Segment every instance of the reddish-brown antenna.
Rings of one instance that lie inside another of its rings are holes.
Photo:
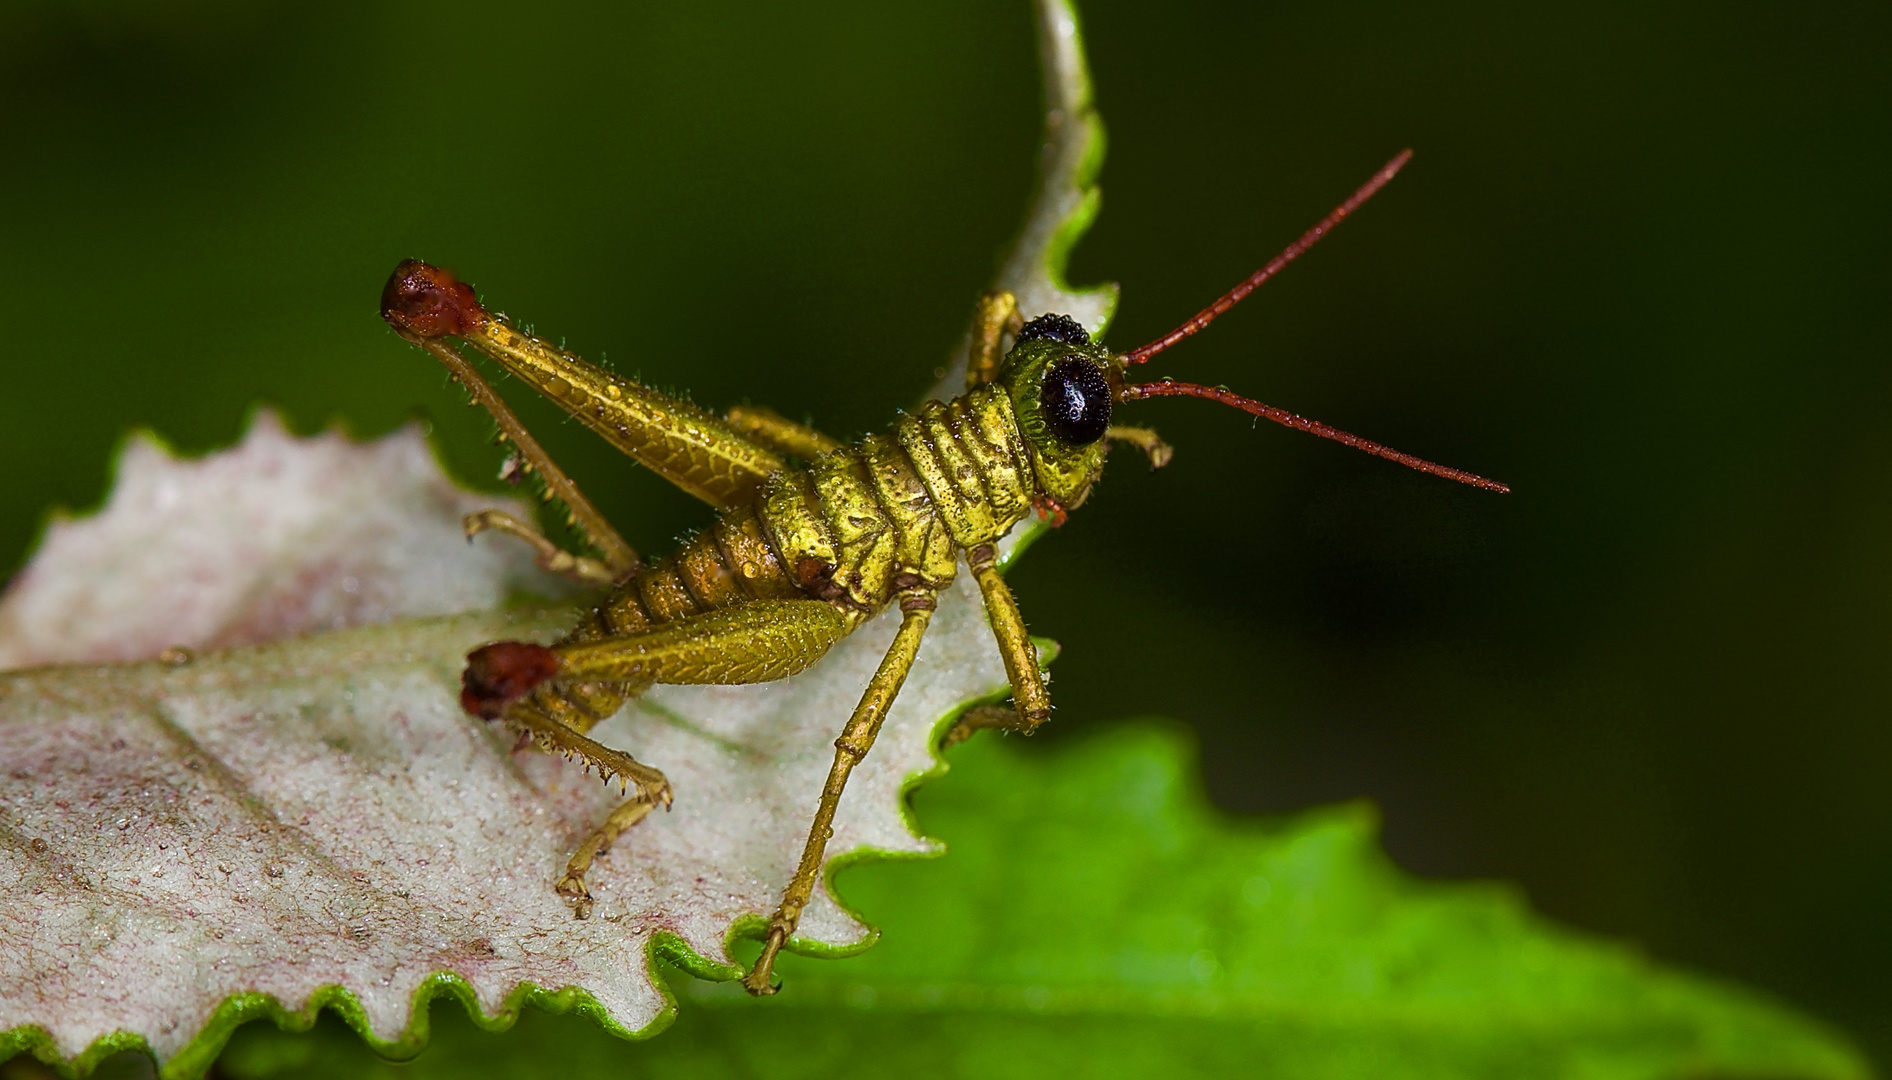
[[[1398,154],[1343,203],[1263,267],[1199,313],[1161,338],[1123,354],[1121,360],[1131,365],[1144,363],[1151,357],[1201,330],[1310,248],[1393,178],[1413,155],[1408,148]]]
[[[1332,440],[1420,471],[1498,493],[1509,493],[1508,485],[1464,471],[1436,464],[1287,411],[1241,396],[1222,388],[1162,379],[1155,382],[1125,385],[1116,396],[1119,402],[1165,396],[1190,396],[1216,401],[1292,428]]]
[[[1509,493],[1508,485],[1474,474],[1437,464],[1223,389],[1165,378],[1154,382],[1124,384],[1116,394],[1118,402],[1165,396],[1189,396],[1216,401],[1271,421],[1343,444],[1426,473],[1498,493]],[[1413,155],[1410,148],[1399,153],[1343,203],[1255,273],[1185,323],[1158,339],[1120,356],[1125,365],[1139,364],[1205,327],[1318,242],[1390,181]]]

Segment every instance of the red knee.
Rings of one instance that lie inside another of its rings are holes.
[[[488,316],[478,302],[473,288],[457,279],[452,272],[410,258],[399,264],[383,290],[381,316],[397,329],[420,338],[431,338],[449,335],[464,335],[485,321]]]
[[[507,707],[557,674],[561,663],[558,655],[551,649],[527,642],[507,641],[487,645],[471,652],[463,675],[462,706],[471,715],[490,720],[499,717]]]

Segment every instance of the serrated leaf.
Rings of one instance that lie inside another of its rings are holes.
[[[597,908],[580,922],[551,888],[568,854],[613,805],[617,794],[569,763],[512,750],[510,738],[464,716],[455,697],[466,650],[501,637],[552,638],[573,620],[569,608],[401,620],[209,653],[190,661],[47,667],[0,676],[0,736],[9,750],[0,789],[0,1032],[46,1059],[85,1062],[123,1046],[146,1046],[175,1075],[200,1069],[243,1015],[304,1014],[336,1002],[387,1047],[414,1044],[412,1007],[451,982],[488,1016],[510,1016],[532,987],[563,994],[624,1034],[656,1025],[670,1004],[647,970],[647,953],[661,946],[712,975],[730,976],[729,935],[771,911],[795,863],[837,733],[893,634],[893,620],[870,623],[802,677],[756,687],[662,687],[593,733],[669,771],[678,801],[628,834],[590,877]],[[185,463],[134,442],[109,506],[94,518],[57,525],[10,600],[13,656],[149,655],[168,645],[213,646],[253,626],[298,630],[324,625],[350,598],[375,597],[381,611],[439,610],[472,598],[491,604],[519,582],[521,556],[466,548],[457,517],[485,499],[451,489],[413,429],[361,448],[329,436],[296,441],[265,418],[238,449]],[[835,857],[929,850],[903,819],[903,790],[932,765],[933,728],[956,704],[1000,690],[1006,682],[973,592],[964,584],[943,600],[920,658],[870,760],[855,772],[829,848]],[[802,920],[801,949],[853,949],[869,941],[869,931],[821,893]],[[44,597],[81,594],[79,582],[122,582],[88,619],[61,619]],[[141,608],[137,584],[170,581],[187,565],[211,602],[192,607],[152,585],[157,603]]]
[[[464,540],[460,518],[489,506],[526,514],[523,503],[462,490],[442,473],[417,429],[361,445],[335,430],[309,439],[293,438],[273,411],[259,409],[239,446],[195,461],[178,458],[151,432],[134,433],[121,451],[109,500],[96,515],[52,518],[36,555],[0,596],[0,671],[56,663],[154,659],[167,648],[216,649],[401,618],[497,608],[513,591],[563,596],[571,591],[536,569],[523,545]]]
[[[1356,1077],[1683,1077],[1858,1078],[1869,1074],[1859,1055],[1830,1031],[1751,991],[1657,966],[1631,949],[1563,929],[1532,915],[1514,890],[1494,885],[1437,885],[1406,878],[1377,850],[1375,813],[1360,804],[1321,809],[1269,824],[1231,821],[1207,807],[1189,779],[1197,771],[1186,741],[1168,726],[1129,723],[1046,753],[1029,753],[1015,740],[978,741],[953,751],[953,771],[915,796],[920,821],[951,844],[950,858],[922,863],[859,866],[840,875],[840,892],[884,925],[882,945],[844,964],[785,963],[795,993],[757,1004],[704,983],[686,987],[683,1017],[664,1038],[632,1048],[572,1019],[537,1016],[501,1041],[443,1015],[435,1049],[399,1072],[411,1080],[481,1071],[587,1077],[1041,1077]],[[343,1031],[296,1043],[260,1027],[246,1032],[220,1067],[246,1079],[394,1075]]]

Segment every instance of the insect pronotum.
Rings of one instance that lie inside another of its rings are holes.
[[[995,544],[1034,511],[1057,524],[1089,494],[1113,445],[1128,443],[1162,466],[1171,452],[1152,430],[1112,423],[1117,404],[1177,394],[1217,401],[1445,478],[1504,493],[1504,484],[1431,463],[1216,387],[1173,381],[1132,382],[1131,369],[1203,328],[1316,243],[1389,181],[1411,156],[1407,150],[1258,272],[1169,334],[1126,353],[1112,353],[1064,314],[1020,312],[1011,293],[988,294],[979,305],[965,393],[947,403],[933,401],[849,445],[763,409],[741,407],[719,416],[582,361],[486,310],[453,274],[411,259],[397,267],[382,296],[382,315],[400,334],[443,361],[515,447],[511,467],[539,475],[549,496],[562,500],[596,556],[564,552],[530,524],[493,510],[468,517],[467,532],[502,531],[535,546],[540,566],[610,590],[556,645],[494,642],[469,654],[460,702],[471,715],[504,723],[546,748],[581,760],[635,791],[579,846],[555,887],[583,918],[591,905],[585,874],[616,837],[673,797],[663,773],[585,734],[653,683],[753,683],[785,678],[811,666],[834,644],[886,608],[898,607],[901,627],[842,731],[798,865],[768,926],[762,953],[743,982],[754,995],[774,993],[772,966],[817,884],[830,827],[851,770],[865,757],[920,648],[939,592],[953,581],[962,558],[977,582],[1011,686],[1011,705],[970,711],[946,736],[952,743],[986,727],[1030,733],[1051,715],[1045,680],[1014,597],[996,568]],[[633,458],[718,509],[717,521],[667,557],[647,563],[601,517],[452,342],[467,342]]]

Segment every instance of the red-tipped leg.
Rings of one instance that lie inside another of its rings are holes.
[[[509,641],[489,644],[471,652],[463,675],[462,706],[471,715],[489,720],[499,718],[510,705],[555,675],[560,667],[560,657],[552,650],[540,645],[524,642]]]
[[[461,281],[451,272],[411,258],[399,264],[385,287],[381,301],[381,317],[404,335],[423,339],[454,335],[462,336],[486,320],[488,315],[478,302],[473,287]]]

